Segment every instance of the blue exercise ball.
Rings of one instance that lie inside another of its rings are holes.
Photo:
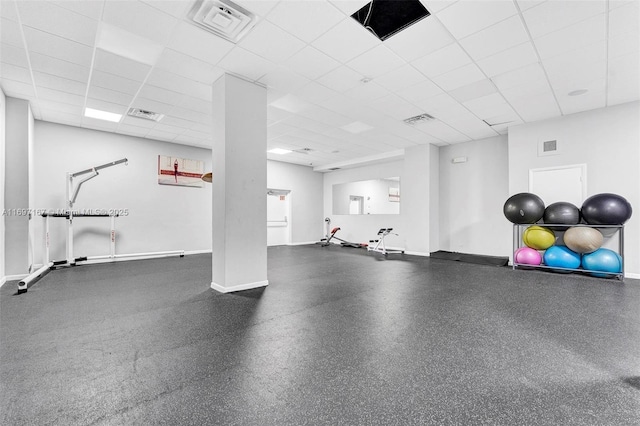
[[[623,197],[619,195],[610,193],[600,193],[587,198],[584,202],[581,210],[582,216],[587,223],[593,225],[622,225],[632,216],[632,208],[630,203]]]
[[[609,273],[611,274],[605,274],[593,273],[591,274],[597,277],[606,277],[611,276],[622,272],[622,259],[619,254],[612,250],[604,248],[601,248],[591,253],[583,255],[582,264],[583,269],[591,271],[599,271]]]
[[[580,267],[581,261],[581,254],[574,252],[565,246],[554,245],[546,250],[543,256],[544,264],[547,266],[554,268],[561,268],[576,269]]]
[[[568,202],[555,202],[546,207],[543,216],[543,222],[546,224],[550,224],[575,225],[580,223],[581,216],[579,208],[573,204]],[[551,227],[555,230],[565,230],[569,228],[568,226],[560,226],[556,227]]]
[[[545,209],[545,205],[541,198],[534,194],[530,193],[518,193],[508,198],[503,207],[503,211],[506,218],[511,222],[517,224],[533,224],[540,220],[543,216]]]

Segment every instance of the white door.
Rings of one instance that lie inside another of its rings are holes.
[[[267,189],[267,246],[284,245],[290,244],[291,224],[290,199],[291,195],[289,190],[273,189]]]
[[[531,169],[529,173],[529,192],[536,194],[544,201],[545,206],[562,201],[571,203],[580,208],[587,194],[586,177],[586,164],[574,165],[549,168]]]
[[[363,205],[364,200],[362,196],[350,196],[349,213],[349,214],[354,215],[358,215],[363,213]]]

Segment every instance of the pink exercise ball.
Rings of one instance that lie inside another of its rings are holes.
[[[536,250],[532,248],[528,247],[521,247],[514,252],[514,262],[518,264],[536,265],[540,265],[542,261],[542,257],[540,253]]]

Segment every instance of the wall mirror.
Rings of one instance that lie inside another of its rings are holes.
[[[386,178],[334,184],[332,188],[332,214],[337,215],[381,214],[400,214],[400,181],[399,177],[390,177]]]

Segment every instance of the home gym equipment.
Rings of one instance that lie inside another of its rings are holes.
[[[568,269],[575,269],[579,267],[581,263],[581,256],[577,253],[564,246],[555,245],[546,250],[543,256],[544,263],[545,265],[553,268]]]
[[[632,216],[632,208],[630,203],[623,197],[619,195],[610,193],[600,193],[587,198],[584,202],[581,210],[582,216],[587,223],[593,225],[622,225]]]
[[[319,244],[323,246],[327,246],[331,244],[331,240],[334,239],[340,241],[340,245],[344,247],[361,248],[366,248],[368,244],[362,243],[355,243],[344,240],[340,238],[335,236],[335,234],[342,229],[339,227],[334,227],[330,232],[329,237],[325,239],[321,240]]]
[[[581,217],[579,208],[573,204],[568,202],[555,202],[546,207],[543,216],[543,222],[546,224],[559,224],[574,225],[580,223]],[[552,226],[552,229],[560,231],[568,229],[570,227]]]
[[[206,182],[211,183],[212,181],[212,172],[210,172],[203,174],[201,177],[202,180]]]
[[[370,251],[379,252],[386,256],[386,255],[395,253],[404,254],[404,250],[390,249],[386,248],[384,240],[386,236],[390,234],[398,236],[398,234],[392,232],[394,228],[382,228],[377,232],[378,238],[373,240],[370,240],[366,250]],[[374,242],[375,246],[371,246]]]
[[[540,250],[544,250],[554,245],[556,238],[554,233],[551,229],[535,225],[529,227],[524,231],[523,236],[523,241],[525,245],[533,249]]]
[[[542,218],[545,210],[545,205],[541,198],[534,194],[530,193],[518,193],[508,198],[503,207],[503,212],[506,218],[512,223],[519,224],[535,223]]]
[[[589,227],[579,226],[581,227],[571,227],[565,232],[563,238],[565,245],[575,252],[583,254],[593,252],[601,247],[603,243],[603,234],[597,229]]]
[[[598,277],[603,277],[612,276],[612,274],[620,274],[623,270],[623,261],[621,256],[612,250],[604,248],[601,248],[591,253],[585,254],[582,258],[582,266],[585,270],[603,272],[603,273],[592,272],[591,275]]]
[[[521,247],[514,252],[514,262],[519,264],[532,265],[540,265],[542,262],[542,256],[539,251],[529,247]]]

